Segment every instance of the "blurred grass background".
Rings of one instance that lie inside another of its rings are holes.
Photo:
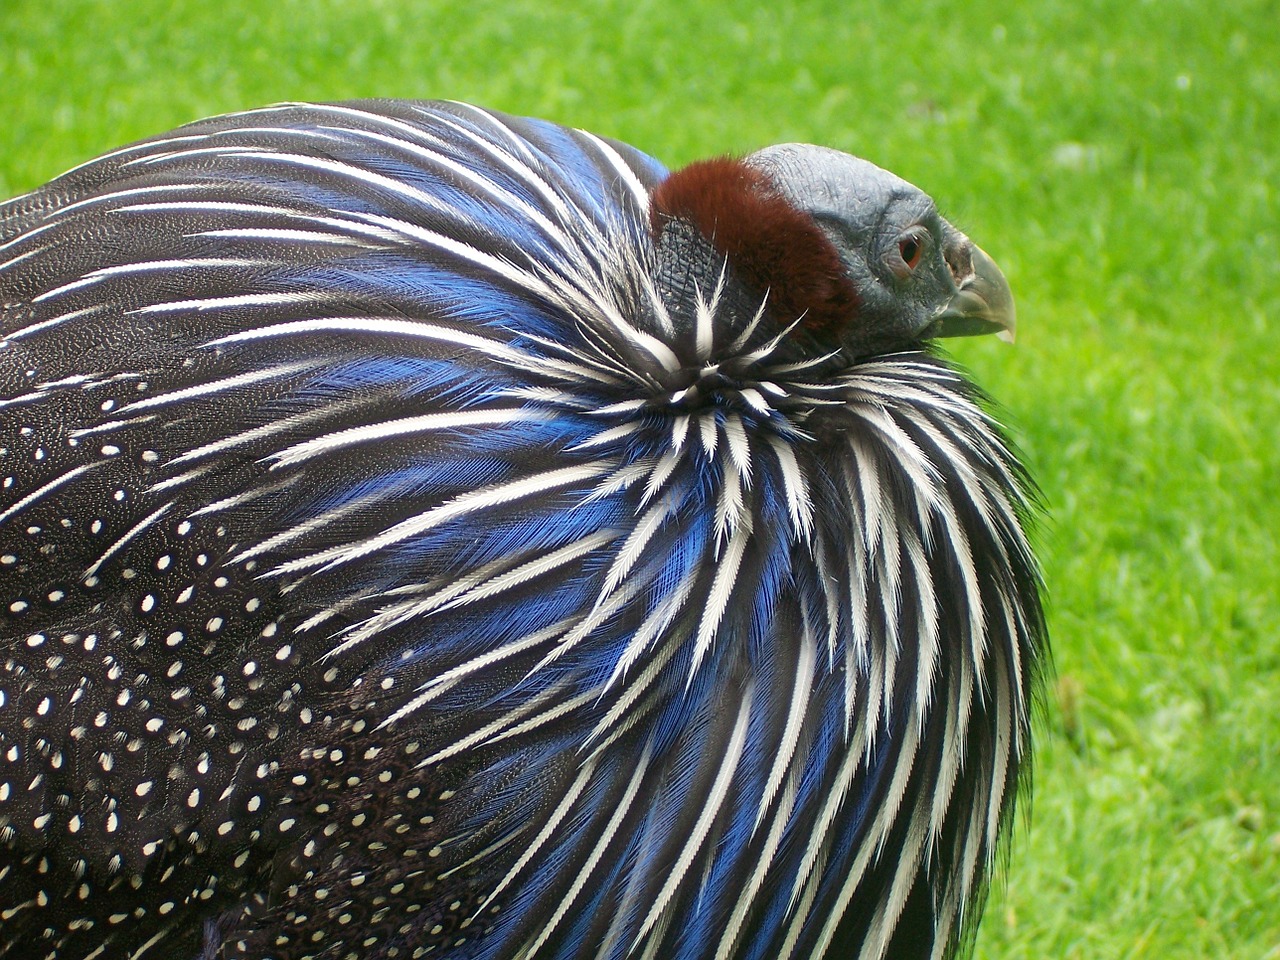
[[[219,0],[0,0],[0,197],[19,193],[104,150],[202,116],[284,100],[382,96],[462,99],[580,126],[634,143],[670,163],[787,140],[817,141],[863,155],[919,184],[1004,266],[1020,302],[1020,346],[962,341],[953,350],[1003,403],[1045,492],[1051,515],[1041,538],[1057,667],[1040,730],[1033,819],[1019,830],[1008,872],[994,895],[976,948],[979,958],[1280,958],[1280,269],[1277,157],[1280,153],[1280,2],[1249,0],[1219,6],[1192,0],[1012,0],[903,3],[528,0]]]

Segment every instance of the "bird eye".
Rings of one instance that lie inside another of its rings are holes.
[[[923,250],[923,245],[915,235],[910,235],[900,240],[899,245],[899,252],[902,259],[909,271],[913,271],[919,264]]]
[[[931,241],[931,235],[925,226],[918,224],[897,235],[896,246],[889,246],[884,255],[884,263],[899,281],[905,281],[910,278],[923,259]]]

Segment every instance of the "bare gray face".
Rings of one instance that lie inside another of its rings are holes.
[[[849,331],[852,338],[908,342],[930,337],[997,333],[1011,340],[1015,326],[1014,305],[1007,281],[992,259],[938,214],[934,201],[918,187],[867,161],[830,148],[807,144],[781,144],[762,149],[746,158],[746,163],[767,174],[793,205],[809,214],[832,241],[861,300],[861,323]]]

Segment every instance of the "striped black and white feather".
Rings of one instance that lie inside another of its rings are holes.
[[[1037,573],[1023,532],[1028,482],[972,385],[924,347],[855,358],[812,349],[720,260],[694,272],[690,296],[673,293],[650,222],[650,196],[667,171],[635,150],[588,134],[454,104],[371,103],[280,106],[207,121],[107,155],[0,209],[0,957],[730,959],[951,957],[977,909],[1028,753],[1028,695],[1043,654]]]

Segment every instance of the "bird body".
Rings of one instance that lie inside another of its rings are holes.
[[[1038,576],[1024,533],[1030,485],[975,388],[929,347],[930,336],[1012,326],[1012,306],[1000,272],[909,183],[836,151],[794,144],[670,172],[638,150],[582,132],[457,104],[377,101],[276,107],[204,121],[110,153],[0,207],[0,958],[669,958],[687,960],[951,957],[971,929],[1027,756],[1029,699],[1044,647]]]

